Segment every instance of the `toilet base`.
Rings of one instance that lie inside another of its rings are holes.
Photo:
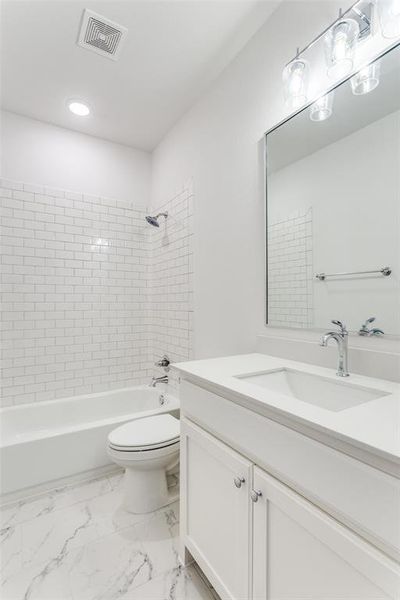
[[[179,490],[174,487],[169,491],[167,484],[167,474],[165,468],[148,470],[140,470],[127,467],[125,470],[123,486],[124,486],[124,497],[122,506],[128,512],[136,514],[143,514],[155,511],[177,500],[179,496]]]
[[[122,506],[128,512],[136,514],[143,514],[155,511],[173,502],[178,496],[178,488],[174,486],[170,492],[168,488],[167,475],[177,471],[179,463],[179,438],[170,444],[144,449],[139,446],[125,446],[115,447],[109,443],[107,450],[109,457],[117,464],[125,468],[123,487],[123,499]],[[122,436],[122,443],[126,443],[126,439]],[[150,421],[150,417],[145,420]]]

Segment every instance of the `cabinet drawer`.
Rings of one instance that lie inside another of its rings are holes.
[[[209,391],[183,380],[180,392],[181,412],[266,470],[382,549],[398,561],[400,554],[400,481],[393,477],[310,438]]]

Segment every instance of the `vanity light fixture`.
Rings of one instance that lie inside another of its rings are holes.
[[[341,78],[351,72],[353,64],[357,42],[360,32],[360,28],[356,20],[351,18],[342,18],[340,13],[339,21],[327,32],[324,39],[325,51],[329,77],[336,80]]]
[[[298,109],[307,102],[310,67],[308,61],[303,58],[304,53],[317,43],[323,40],[328,73],[329,77],[337,81],[349,74],[353,70],[355,54],[358,42],[368,39],[373,33],[374,2],[389,2],[396,8],[391,11],[397,11],[396,7],[400,5],[400,0],[357,0],[354,5],[344,12],[340,11],[338,18],[301,50],[297,49],[296,56],[283,68],[283,80],[285,104],[292,110]]]
[[[382,35],[386,38],[395,38],[400,36],[400,0],[378,0],[377,7],[379,16]]]
[[[329,93],[322,96],[311,105],[310,110],[310,118],[312,121],[319,122],[327,120],[332,114],[332,109],[334,92],[333,91]]]
[[[75,115],[80,116],[87,116],[91,113],[89,106],[86,104],[82,102],[74,100],[70,100],[68,103],[68,107],[70,111],[71,112]]]
[[[357,73],[352,77],[350,81],[353,94],[358,95],[366,94],[372,91],[379,85],[380,77],[380,63],[381,62],[377,61],[363,68]]]
[[[307,101],[307,97],[309,74],[309,64],[306,60],[298,58],[298,53],[296,58],[286,65],[283,71],[283,78],[285,102],[289,109],[294,109],[299,108]]]

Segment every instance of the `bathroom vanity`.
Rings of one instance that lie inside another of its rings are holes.
[[[259,354],[179,363],[181,413],[181,558],[185,562],[193,556],[222,599],[253,600],[391,599],[400,598],[400,469],[399,427],[400,407],[399,386],[395,383],[354,375],[345,380],[338,378],[333,370]]]

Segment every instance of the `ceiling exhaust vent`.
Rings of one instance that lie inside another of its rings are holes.
[[[78,40],[78,45],[113,60],[117,60],[122,46],[122,42],[127,32],[126,28],[86,8],[83,13],[82,23]]]

